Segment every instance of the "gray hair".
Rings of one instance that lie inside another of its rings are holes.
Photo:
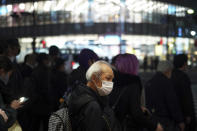
[[[98,74],[102,72],[102,65],[104,64],[109,66],[110,67],[112,66],[110,64],[106,62],[101,60],[102,61],[98,61],[91,65],[87,71],[86,73],[86,77],[87,81],[91,81],[91,78],[93,74]]]
[[[173,65],[172,64],[170,61],[162,61],[160,62],[159,63],[157,69],[158,72],[160,72],[164,73],[168,71],[173,69]]]

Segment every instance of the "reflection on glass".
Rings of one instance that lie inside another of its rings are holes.
[[[33,19],[36,19],[36,24],[40,25],[41,24],[45,24],[68,23],[82,23],[92,21],[90,22],[101,23],[109,22],[114,23],[124,22],[135,23],[141,23],[145,22],[148,23],[161,24],[167,19],[167,15],[170,15],[178,17],[184,17],[188,8],[183,7],[151,0],[122,0],[124,1],[118,0],[56,0],[50,1],[52,0],[47,0],[45,1],[31,2],[9,5],[4,5],[0,6],[0,19],[1,21],[0,26],[25,26],[33,24]],[[33,11],[35,11],[35,18],[33,18]]]

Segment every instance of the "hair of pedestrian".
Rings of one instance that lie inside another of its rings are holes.
[[[103,61],[101,60],[96,62],[90,66],[86,73],[86,77],[87,81],[91,81],[91,78],[93,74],[98,75],[102,72],[103,68],[102,67],[103,65],[107,65],[107,66],[111,67],[111,65],[105,61]]]
[[[119,72],[133,75],[137,75],[138,74],[139,66],[139,62],[137,58],[134,54],[130,54],[126,53],[127,54],[122,54],[117,57],[115,62],[115,66],[116,68]]]
[[[54,67],[52,68],[57,69],[59,68],[63,65],[65,65],[65,60],[61,58],[56,58],[55,60]]]
[[[54,45],[50,47],[49,50],[49,55],[52,56],[56,56],[60,54],[60,51],[58,47]]]
[[[95,61],[99,60],[99,58],[97,54],[93,51],[89,49],[83,49],[80,53],[78,58],[79,64],[79,65],[87,70],[89,67],[89,60]]]
[[[40,54],[39,53],[37,57],[37,61],[40,65],[41,63],[42,65],[45,60],[49,60],[49,55],[45,53],[41,53]]]
[[[26,63],[30,61],[35,61],[36,59],[36,55],[34,54],[27,54],[24,59],[24,63]]]
[[[184,66],[185,64],[186,62],[187,64],[188,59],[187,55],[183,54],[178,54],[180,55],[176,55],[174,58],[174,59],[173,63],[175,68],[180,68]]]
[[[111,64],[114,65],[115,65],[116,59],[117,59],[119,55],[122,55],[120,54],[117,55],[112,58]]]
[[[11,48],[15,47],[20,48],[20,46],[19,42],[17,38],[9,38],[11,39],[6,39],[6,43],[5,48]]]
[[[169,61],[160,61],[157,68],[157,71],[160,72],[164,73],[168,71],[173,69],[173,66],[171,62]]]
[[[10,71],[13,69],[13,65],[9,58],[5,56],[0,56],[0,69],[4,69],[5,72],[9,72]]]

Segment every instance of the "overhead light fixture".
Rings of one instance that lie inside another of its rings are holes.
[[[189,33],[193,36],[197,35],[196,34],[196,31],[192,31]]]
[[[22,10],[26,9],[25,8],[25,4],[24,3],[20,3],[22,4],[19,4],[19,8]]]
[[[189,14],[194,14],[194,10],[192,9],[188,9],[187,12]]]

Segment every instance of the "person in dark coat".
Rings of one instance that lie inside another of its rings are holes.
[[[5,90],[9,90],[9,97],[8,95],[6,100],[5,98],[5,104],[9,104],[14,100],[24,96],[25,94],[25,90],[23,85],[23,81],[24,81],[23,77],[21,73],[20,66],[16,61],[16,56],[20,54],[20,44],[17,38],[12,38],[8,39],[5,39],[5,41],[3,45],[4,50],[3,55],[9,58],[13,65],[13,71],[11,75],[7,85],[6,86],[7,89]],[[23,121],[25,120],[22,120],[23,114],[23,109],[25,108],[20,108],[18,111],[17,118],[18,116],[18,120],[21,126],[23,126]]]
[[[25,97],[29,98],[28,93],[31,89],[29,89],[33,86],[29,84],[26,84],[31,76],[31,75],[33,71],[36,66],[36,54],[29,54],[25,56],[24,63],[23,62],[20,66],[20,70],[24,80],[23,87],[23,95],[24,93],[23,97]],[[21,125],[22,129],[23,130],[28,131],[29,128],[31,124],[31,120],[30,122],[32,116],[31,113],[31,109],[29,105],[29,99],[25,104],[22,109],[19,113],[20,113],[19,121]]]
[[[10,76],[12,73],[13,66],[11,62],[8,58],[4,56],[0,56],[0,131],[7,131],[9,127],[10,127],[14,124],[17,119],[17,112],[16,110],[21,107],[21,104],[19,100],[14,100],[9,104],[5,104],[5,100],[7,95],[9,96],[9,93],[7,89],[6,91],[6,86],[9,80]]]
[[[186,55],[185,54],[182,54],[175,56],[174,61],[174,69],[172,73],[172,81],[174,85],[174,88],[176,92],[178,99],[179,103],[181,106],[181,110],[183,114],[186,126],[186,131],[195,131],[195,124],[196,124],[195,120],[195,116],[194,105],[193,96],[191,88],[191,82],[189,77],[185,72],[187,68],[187,61],[188,59]]]
[[[61,103],[60,104],[60,100],[64,95],[64,94],[67,90],[67,76],[65,69],[65,60],[60,58],[58,58],[54,61],[54,65],[52,70],[51,81],[51,87],[50,91],[51,97],[51,104],[52,112],[53,112],[58,110]]]
[[[57,46],[53,45],[49,47],[49,54],[51,61],[51,65],[54,66],[55,64],[55,60],[58,58],[60,58],[61,52],[59,48]]]
[[[33,71],[33,70],[36,66],[36,55],[34,54],[29,54],[25,56],[24,62],[25,63],[21,64],[20,68],[22,75],[24,79],[31,76],[31,74]]]
[[[121,54],[123,55],[119,55],[116,59],[115,66],[117,71],[115,73],[114,84],[114,88],[111,94],[110,95],[110,105],[114,108],[115,108],[115,112],[117,117],[121,122],[125,122],[126,123],[122,123],[124,130],[128,131],[132,130],[133,131],[139,131],[143,129],[141,128],[146,128],[151,130],[162,131],[163,131],[161,125],[155,120],[151,117],[145,115],[141,107],[141,100],[142,86],[140,78],[137,76],[139,63],[135,55],[129,54]],[[113,106],[117,103],[116,107],[114,107]]]
[[[12,94],[13,95],[9,97],[13,97],[14,95],[14,99],[17,99],[21,97],[21,95],[22,97],[24,92],[23,89],[23,79],[22,75],[20,71],[20,67],[16,62],[16,56],[20,54],[20,45],[18,39],[12,38],[10,39],[5,39],[5,42],[3,46],[4,50],[3,55],[9,58],[13,64],[13,72],[10,77],[7,87],[10,91]],[[6,99],[6,103],[10,103],[13,99],[8,99],[7,101]]]
[[[117,121],[113,114],[113,112],[110,107],[109,109],[108,102],[106,96],[110,94],[113,88],[113,84],[112,80],[114,76],[111,68],[107,62],[101,61],[97,61],[89,68],[86,74],[87,83],[86,85],[82,83],[75,87],[72,92],[69,101],[69,111],[71,114],[71,123],[73,130],[74,131],[120,131],[121,129],[118,122]]]
[[[154,75],[152,79],[147,82],[145,89],[146,103],[147,107],[159,121],[160,121],[164,128],[164,131],[179,131],[179,129],[182,131],[184,131],[184,124],[182,112],[181,113],[180,107],[173,85],[170,80],[171,76],[172,69],[173,67],[171,63],[167,61],[163,61],[159,63],[157,70],[158,72]]]
[[[41,127],[41,123],[43,123],[43,131],[47,131],[48,129],[48,122],[51,111],[50,108],[50,98],[49,91],[51,83],[50,84],[51,73],[50,69],[51,63],[49,57],[50,56],[45,53],[40,53],[37,58],[38,65],[32,73],[32,74],[31,78],[33,82],[32,82],[35,86],[32,92],[31,91],[32,95],[30,95],[30,98],[32,102],[32,108],[31,106],[32,116],[32,120],[31,127],[29,127],[29,130],[32,131],[39,131],[40,127]]]
[[[99,59],[96,53],[93,51],[89,49],[84,49],[80,52],[79,57],[78,59],[79,63],[80,66],[76,69],[71,72],[69,79],[69,84],[70,86],[74,85],[76,81],[86,84],[87,82],[86,78],[85,80],[85,75],[87,70],[89,67],[90,66]]]

